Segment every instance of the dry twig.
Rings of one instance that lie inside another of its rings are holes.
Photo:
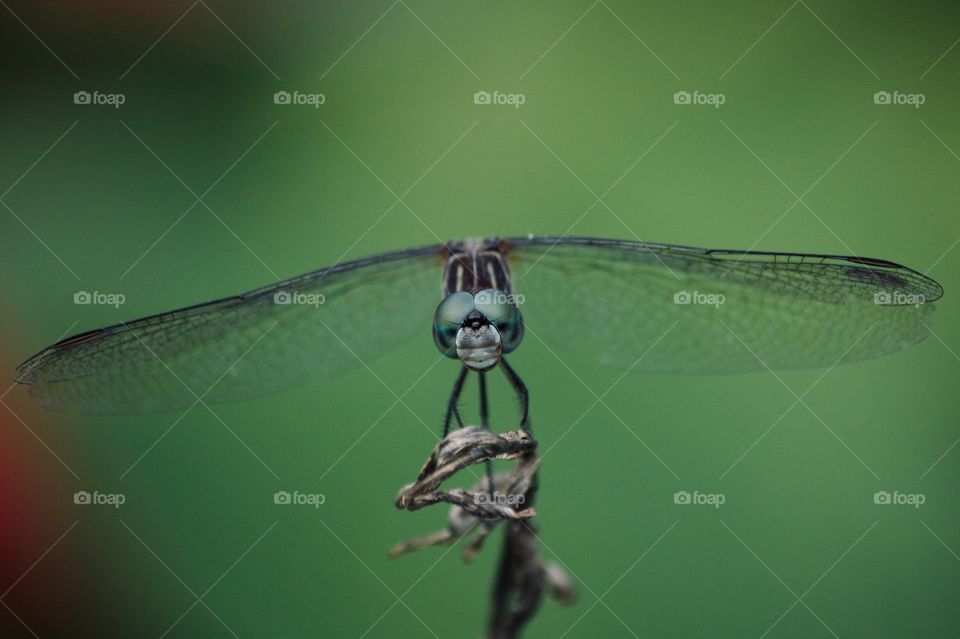
[[[468,427],[453,432],[436,446],[418,476],[417,481],[401,489],[395,503],[398,508],[414,511],[438,503],[451,504],[447,528],[396,545],[390,551],[391,557],[438,544],[451,544],[479,528],[479,533],[462,549],[462,558],[469,562],[480,551],[485,540],[499,523],[507,521],[504,544],[493,590],[493,607],[489,623],[489,638],[513,639],[536,612],[545,590],[554,599],[565,605],[573,602],[576,597],[572,581],[559,565],[541,562],[538,551],[536,531],[530,519],[537,513],[532,505],[536,493],[539,458],[536,453],[536,442],[528,432],[520,430],[497,434],[484,428]],[[468,489],[439,490],[441,483],[469,465],[488,462],[495,459],[518,460],[515,470],[494,474],[492,488],[487,477]]]

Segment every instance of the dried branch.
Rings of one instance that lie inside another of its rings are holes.
[[[510,639],[518,636],[522,628],[534,615],[545,592],[565,606],[576,599],[572,579],[556,564],[542,562],[539,557],[536,532],[530,519],[537,513],[532,505],[537,487],[537,471],[540,461],[536,453],[536,442],[527,431],[511,431],[499,435],[483,428],[467,427],[453,432],[436,446],[418,476],[417,481],[401,489],[394,504],[399,508],[414,511],[439,503],[451,504],[447,528],[396,545],[389,552],[391,557],[439,544],[451,544],[477,529],[478,533],[461,552],[464,561],[470,562],[481,549],[486,538],[502,522],[507,522],[504,544],[493,590],[493,607],[489,623],[489,638]],[[483,463],[496,459],[518,460],[513,471],[494,474],[492,484],[485,478],[467,490],[457,488],[446,491],[439,490],[441,483],[469,465]]]

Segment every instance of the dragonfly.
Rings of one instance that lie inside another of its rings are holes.
[[[438,352],[460,364],[443,423],[445,436],[453,420],[463,424],[457,405],[468,373],[479,375],[481,422],[488,425],[485,373],[500,368],[520,399],[520,428],[529,429],[529,392],[508,359],[528,333],[552,349],[579,351],[604,363],[639,373],[722,374],[765,370],[819,368],[862,361],[896,352],[923,340],[942,287],[926,275],[888,260],[851,256],[716,249],[588,237],[529,236],[456,241],[379,254],[321,269],[237,295],[80,333],[45,348],[19,366],[17,381],[28,386],[30,395],[48,409],[89,413],[123,413],[168,410],[205,402],[235,402],[286,389],[316,377],[328,377],[358,366],[430,331]]]

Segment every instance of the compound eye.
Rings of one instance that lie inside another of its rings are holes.
[[[502,339],[503,353],[507,354],[512,352],[518,347],[522,340],[524,333],[524,326],[522,316],[518,309],[514,308],[514,311],[508,319],[497,324],[496,325],[501,334]]]
[[[523,337],[523,321],[514,296],[497,289],[486,289],[475,294],[474,305],[501,333],[503,353],[509,353],[516,349]]]
[[[459,328],[465,318],[474,308],[474,300],[472,294],[465,292],[457,292],[449,295],[439,304],[436,311],[434,320],[437,325],[442,324]]]
[[[497,289],[484,289],[475,294],[473,302],[475,308],[479,311],[492,323],[496,324],[507,320],[516,310],[516,306],[513,301],[511,296]]]
[[[439,351],[448,357],[457,358],[456,349],[456,335],[465,318],[474,308],[473,296],[465,292],[457,292],[449,295],[441,301],[436,310],[434,319],[433,332],[435,343]]]

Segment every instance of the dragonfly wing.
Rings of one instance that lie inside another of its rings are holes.
[[[863,360],[898,351],[925,338],[933,301],[942,296],[942,288],[933,280],[911,269],[884,260],[836,256],[697,249],[692,247],[587,238],[530,237],[507,240],[516,290],[524,296],[522,309],[528,333],[542,339],[549,347],[588,350],[603,362],[640,371],[697,374],[744,372],[763,369],[816,368]]]
[[[304,382],[311,374],[328,375],[359,365],[422,332],[427,338],[434,309],[440,297],[441,247],[436,246],[380,255],[323,269],[242,294],[77,335],[46,348],[19,367],[17,381],[29,385],[31,394],[49,409],[97,413],[154,411],[191,406],[199,395],[206,402],[234,401],[273,392]]]

